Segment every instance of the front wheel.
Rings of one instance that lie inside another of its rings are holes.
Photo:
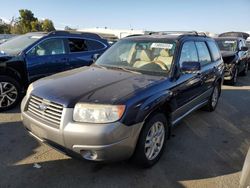
[[[230,85],[236,85],[236,84],[238,80],[238,69],[236,66],[235,68],[232,79],[229,81]]]
[[[249,67],[247,66],[249,66],[247,62],[245,65],[245,67],[242,73],[240,74],[243,76],[247,76],[248,70]]]
[[[167,120],[164,114],[158,113],[153,116],[145,123],[143,128],[140,134],[136,148],[133,158],[135,163],[142,167],[147,168],[153,166],[160,158],[163,152],[164,148],[166,142],[169,129],[168,128]]]
[[[21,97],[21,91],[19,83],[14,79],[10,77],[6,76],[0,76],[0,112],[3,111],[10,109],[17,105]]]

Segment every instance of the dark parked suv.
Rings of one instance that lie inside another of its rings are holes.
[[[240,37],[217,37],[219,38],[215,38],[216,42],[217,42],[222,54],[223,59],[225,64],[225,77],[224,79],[228,81],[231,85],[235,85],[237,82],[238,75],[246,76],[248,71],[248,49],[246,46],[246,40]]]
[[[66,153],[75,153],[85,159],[95,161],[111,161],[125,159],[132,157],[140,165],[148,167],[156,163],[162,154],[172,126],[176,125],[183,118],[195,110],[204,107],[209,111],[215,110],[220,95],[223,78],[224,65],[218,48],[214,39],[204,36],[200,36],[197,32],[183,33],[160,32],[147,35],[124,38],[113,45],[91,67],[85,67],[57,74],[37,81],[30,85],[21,107],[23,122],[29,133],[38,139]]]
[[[105,40],[96,34],[90,33],[83,33],[60,31],[56,31],[49,33],[30,33],[16,37],[0,45],[0,111],[8,109],[16,105],[30,83],[38,79],[52,74],[71,69],[90,65],[93,61],[93,55],[103,53],[109,46],[106,40]]]

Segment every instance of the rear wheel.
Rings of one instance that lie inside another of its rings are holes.
[[[12,108],[17,105],[21,97],[21,91],[20,84],[14,79],[8,76],[0,76],[0,111],[4,111]]]
[[[169,128],[168,130],[167,120],[164,114],[158,113],[153,116],[145,123],[143,128],[140,134],[135,152],[133,158],[134,162],[140,166],[145,168],[150,167],[156,163],[160,158],[164,150],[164,148],[167,138]]]
[[[217,83],[214,87],[213,92],[206,107],[206,110],[211,112],[215,110],[217,106],[220,95],[221,90],[221,86],[220,83]]]

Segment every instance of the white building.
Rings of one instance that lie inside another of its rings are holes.
[[[104,35],[112,35],[118,38],[118,39],[131,35],[140,34],[144,34],[144,31],[142,30],[125,29],[117,29],[101,28],[86,28],[82,29],[78,29],[77,31],[86,32],[90,32],[99,34]]]

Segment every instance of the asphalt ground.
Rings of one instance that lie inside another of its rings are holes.
[[[147,187],[182,188],[187,187],[198,188],[234,188],[238,187],[240,175],[246,154],[250,144],[250,74],[246,77],[239,77],[239,83],[235,86],[223,86],[222,93],[218,106],[215,112],[210,113],[199,110],[186,117],[180,124],[173,129],[171,139],[167,142],[165,153],[157,164],[153,167],[149,169],[141,169],[126,161],[109,164],[98,164],[82,160],[74,159],[68,157],[45,145],[40,143],[28,135],[21,123],[19,107],[13,110],[0,114],[0,187],[84,187],[88,188],[95,187]],[[39,164],[41,168],[34,168],[35,163]]]

